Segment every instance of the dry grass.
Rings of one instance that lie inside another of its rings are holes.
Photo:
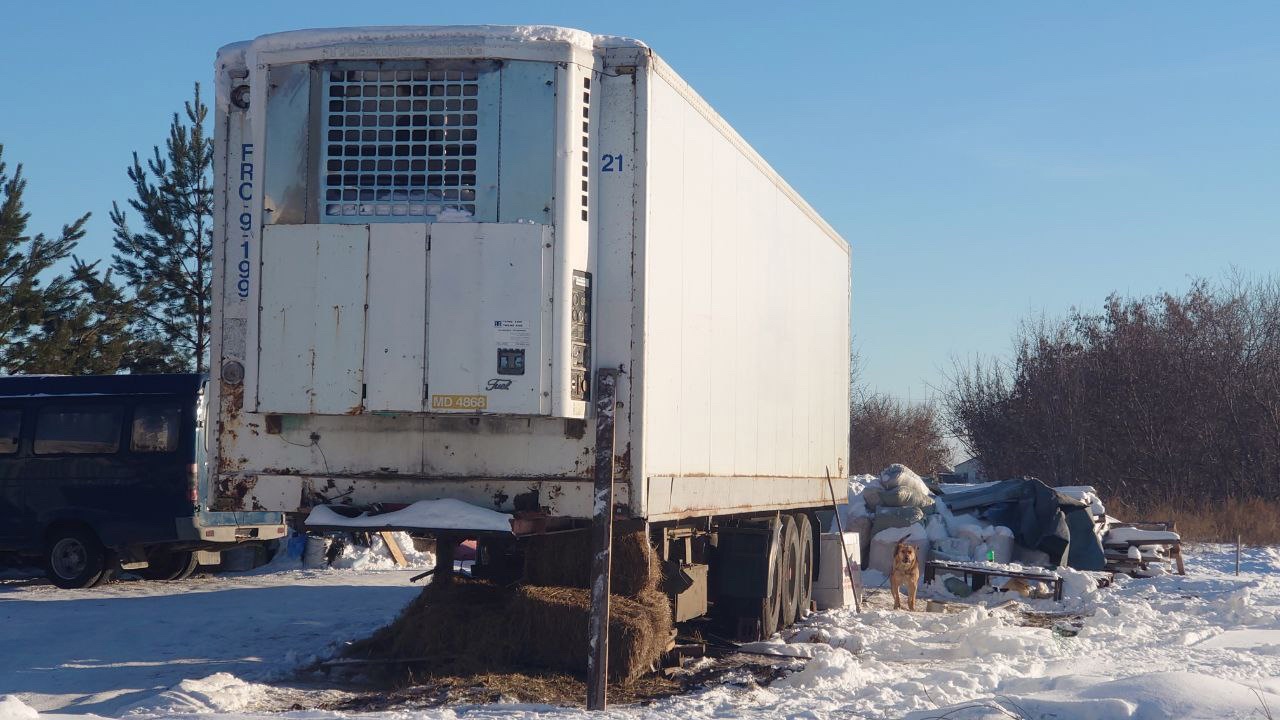
[[[1173,520],[1181,536],[1186,540],[1206,542],[1235,542],[1238,533],[1243,543],[1250,545],[1269,545],[1280,544],[1280,502],[1260,499],[1242,499],[1230,498],[1223,502],[1207,503],[1191,508],[1182,508],[1167,503],[1136,506],[1114,500],[1108,502],[1108,514],[1126,521],[1160,521]]]
[[[572,707],[585,705],[586,683],[580,678],[564,673],[532,671],[512,671],[454,675],[424,676],[409,684],[402,684],[389,690],[359,691],[328,705],[318,705],[317,709],[366,712],[406,711],[417,715],[422,709],[461,704],[482,704],[504,702],[551,704]],[[686,685],[653,673],[627,685],[610,684],[607,692],[610,705],[647,702],[684,692]]]

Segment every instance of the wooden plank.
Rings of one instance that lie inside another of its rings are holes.
[[[596,405],[596,434],[594,480],[594,503],[591,533],[592,548],[591,603],[588,631],[587,709],[592,710],[604,710],[606,704],[609,604],[613,511],[615,390],[618,370],[602,368],[597,372]]]
[[[407,567],[407,561],[397,541],[392,532],[383,531],[378,533],[384,542],[389,553],[395,562],[399,567]]]

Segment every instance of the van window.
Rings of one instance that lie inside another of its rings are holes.
[[[39,454],[96,454],[115,453],[119,447],[122,414],[120,408],[95,406],[67,407],[42,407],[37,418],[34,441],[34,453]]]
[[[16,453],[18,449],[22,416],[22,409],[0,409],[0,455]]]
[[[177,449],[181,414],[181,409],[175,405],[142,405],[135,408],[132,430],[131,449],[135,452],[171,452]]]

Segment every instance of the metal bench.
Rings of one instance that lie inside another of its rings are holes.
[[[952,573],[959,573],[975,592],[986,585],[991,577],[1010,577],[1049,583],[1053,590],[1053,600],[1061,602],[1063,590],[1063,579],[1057,573],[1020,571],[959,562],[934,560],[926,563],[924,577],[926,582],[932,581],[939,570]]]

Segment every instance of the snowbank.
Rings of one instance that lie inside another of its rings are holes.
[[[255,703],[262,701],[269,690],[267,686],[251,684],[229,673],[222,672],[200,679],[187,679],[164,691],[127,709],[124,714],[133,715],[169,715],[220,712],[236,712],[251,709]]]
[[[329,567],[337,569],[350,569],[358,572],[392,570],[399,568],[389,553],[381,537],[375,535],[368,546],[361,546],[349,544],[344,547],[342,552]],[[406,567],[417,569],[428,569],[435,566],[435,554],[416,550],[409,533],[395,533],[396,541],[406,559]]]
[[[359,516],[351,518],[341,515],[327,506],[316,506],[305,521],[308,527],[334,527],[371,530],[399,528],[428,529],[449,529],[494,532],[510,532],[510,515],[453,499],[420,501],[400,510],[374,515],[363,513]]]
[[[1048,682],[1049,689],[1040,694],[993,697],[976,703],[968,702],[934,710],[914,712],[906,716],[907,720],[944,717],[960,720],[1019,717],[1026,718],[1070,718],[1074,720],[1144,720],[1246,718],[1268,717],[1267,708],[1280,708],[1280,696],[1229,680],[1189,672],[1170,671],[1147,673],[1067,691]]]
[[[7,720],[37,720],[39,713],[33,708],[26,704],[19,698],[13,695],[0,696],[0,719]]]

